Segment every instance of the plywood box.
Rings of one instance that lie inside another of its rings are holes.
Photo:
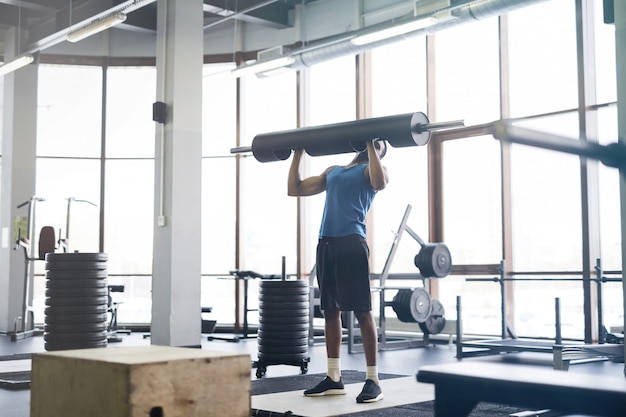
[[[199,349],[157,346],[127,347],[72,350],[32,354],[31,402],[31,417],[184,417],[215,416],[250,417],[251,362],[250,355],[210,351]]]

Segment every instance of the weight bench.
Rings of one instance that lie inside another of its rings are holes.
[[[467,416],[478,403],[483,401],[537,409],[548,409],[564,413],[591,415],[599,417],[623,417],[626,413],[626,378],[567,372],[529,366],[511,365],[473,361],[466,361],[421,367],[417,374],[417,382],[434,383],[435,389],[434,417],[458,417]]]

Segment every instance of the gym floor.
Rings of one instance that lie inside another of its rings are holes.
[[[420,366],[457,361],[455,345],[443,342],[417,348],[389,350],[379,351],[379,372],[388,374],[415,375]],[[463,359],[463,361],[493,361],[509,363],[513,366],[519,366],[552,368],[552,355],[544,353],[521,352]],[[0,407],[3,417],[28,417],[30,413],[30,390],[8,390],[0,388]],[[243,339],[236,343],[220,340],[208,341],[206,335],[202,335],[202,349],[232,352],[249,353],[253,362],[257,360],[257,342],[255,338]],[[0,336],[0,356],[24,353],[45,352],[43,336],[36,336],[13,342],[6,336]],[[603,375],[624,376],[624,364],[607,361],[597,361],[588,363],[571,365],[567,372],[587,373],[592,378],[599,378]],[[324,344],[320,341],[309,347],[309,354],[308,374],[326,372],[326,356]],[[348,353],[345,342],[342,346],[342,369],[365,370],[364,353]],[[109,343],[109,348],[124,346],[138,346],[150,344],[150,339],[142,333],[133,333],[129,335],[123,335],[121,343]],[[265,378],[269,378],[300,374],[299,367],[287,365],[268,365]],[[251,368],[251,380],[256,379],[256,369]],[[7,363],[0,361],[0,372]]]

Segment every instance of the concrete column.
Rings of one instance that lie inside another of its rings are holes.
[[[619,140],[622,145],[626,146],[626,2],[617,0],[614,2],[616,43],[617,89],[618,121],[618,130]],[[622,275],[624,307],[624,311],[626,311],[626,282],[623,277],[626,276],[626,180],[626,169],[621,169],[620,176],[621,214],[622,246]],[[624,328],[626,328],[626,317],[625,315]],[[623,372],[626,374],[626,364]],[[625,355],[626,353],[626,344],[625,346]]]
[[[23,315],[25,267],[25,258],[23,250],[13,250],[17,232],[15,225],[16,218],[21,215],[25,220],[29,213],[28,204],[18,209],[17,206],[30,200],[35,194],[37,90],[37,65],[29,65],[4,76],[3,87],[0,91],[2,104],[2,161],[0,205],[0,333],[13,332],[16,324],[20,330],[23,324],[15,319]],[[14,47],[16,31],[12,28],[5,53],[9,60],[17,53]],[[27,305],[32,304],[32,285],[28,295]],[[29,239],[28,232],[23,226],[22,236]],[[29,319],[26,330],[32,329],[33,322]]]
[[[203,0],[159,0],[157,16],[157,100],[165,103],[167,107],[167,121],[163,124],[157,124],[156,130],[154,248],[153,271],[151,343],[157,345],[182,346],[200,346],[201,307],[200,301],[201,267],[201,150],[202,141],[201,128],[203,41]]]

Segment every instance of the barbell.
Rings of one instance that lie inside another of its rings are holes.
[[[423,146],[429,143],[432,131],[464,126],[464,122],[460,120],[446,122],[430,123],[428,117],[422,112],[410,113],[316,126],[259,134],[253,138],[252,145],[232,148],[229,152],[236,154],[252,152],[253,156],[260,162],[271,162],[289,159],[293,149],[304,149],[310,156],[318,156],[365,151],[367,140],[376,139],[384,140],[393,147]]]
[[[618,142],[604,145],[588,141],[572,139],[544,132],[536,131],[518,126],[514,126],[504,121],[499,121],[494,124],[493,133],[494,138],[502,141],[514,143],[561,152],[601,161],[606,166],[622,169],[626,169],[626,144]]]

